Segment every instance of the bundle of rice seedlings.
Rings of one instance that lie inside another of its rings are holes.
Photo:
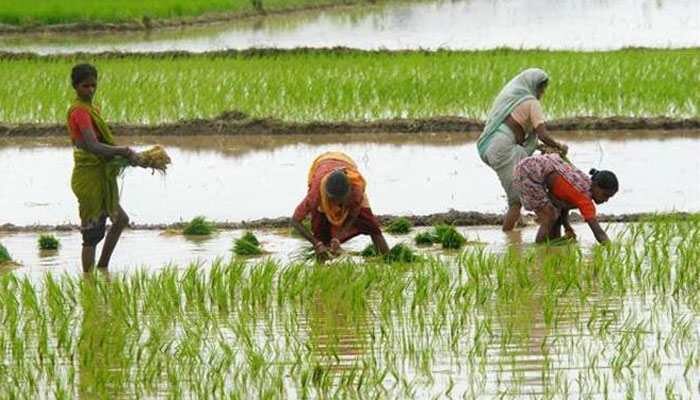
[[[38,245],[40,250],[57,250],[60,246],[59,240],[53,235],[49,234],[41,234],[38,239]]]
[[[236,255],[243,256],[250,256],[259,255],[263,253],[263,252],[260,246],[260,243],[256,236],[251,232],[246,232],[243,236],[235,241],[233,251]]]
[[[205,217],[199,216],[192,219],[188,225],[184,228],[183,233],[186,235],[209,235],[213,233],[216,229],[214,223],[207,221]]]
[[[370,243],[363,249],[360,253],[361,256],[367,258],[374,257],[378,256],[378,253],[374,244]]]
[[[456,230],[453,226],[441,224],[434,227],[434,234],[438,242],[442,244],[443,249],[458,249],[462,247],[467,242],[463,235]]]
[[[389,263],[393,262],[408,263],[414,262],[418,260],[418,256],[414,253],[412,249],[405,244],[399,243],[392,247],[389,252],[384,256],[384,260]]]
[[[7,249],[0,242],[0,264],[13,261]]]
[[[137,156],[140,166],[146,168],[150,168],[165,173],[168,165],[171,164],[171,160],[169,156],[163,147],[159,145],[155,145],[149,149],[138,153]]]
[[[438,240],[434,233],[426,231],[417,234],[414,239],[416,245],[419,246],[430,246],[437,242]]]
[[[408,218],[404,217],[401,217],[394,219],[387,225],[386,230],[388,233],[397,234],[405,234],[409,233],[412,227],[412,222]]]

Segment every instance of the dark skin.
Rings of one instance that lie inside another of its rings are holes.
[[[292,219],[291,226],[305,239],[314,246],[314,250],[316,255],[319,260],[324,261],[329,258],[339,255],[342,251],[338,237],[345,237],[352,228],[358,218],[360,210],[358,209],[352,211],[336,234],[336,237],[332,238],[330,242],[330,246],[327,246],[322,242],[315,239],[312,232],[299,221]],[[382,233],[371,235],[371,239],[378,252],[383,255],[389,252],[388,245],[383,235]],[[350,199],[350,191],[344,197],[330,200],[342,205],[347,205]]]
[[[74,145],[79,148],[91,153],[102,157],[108,159],[118,156],[126,158],[133,165],[138,165],[138,161],[135,152],[128,147],[118,146],[113,146],[101,143],[97,139],[97,135],[92,128],[86,128],[81,131],[81,139],[75,140]],[[112,225],[105,238],[101,254],[97,264],[97,268],[103,271],[107,270],[112,255],[118,241],[124,229],[129,223],[129,218],[125,211],[118,205],[115,215],[110,216]],[[94,77],[88,77],[74,86],[77,96],[80,100],[91,104],[97,88],[97,79]],[[95,264],[96,246],[83,246],[82,251],[82,261],[83,271],[87,273],[92,271]],[[87,221],[82,221],[84,226]]]
[[[568,146],[553,139],[547,132],[546,125],[543,123],[535,127],[534,131],[538,139],[548,146],[559,149],[565,156],[568,151]],[[502,229],[506,232],[513,230],[520,219],[521,215],[521,204],[512,204],[509,208],[504,217]],[[506,118],[505,123],[512,131],[515,135],[517,144],[522,145],[526,138],[525,132],[522,126],[510,115]],[[543,97],[547,88],[547,84],[539,87],[536,93],[536,97],[539,101]]]
[[[541,243],[561,238],[561,228],[563,227],[565,231],[565,238],[570,239],[575,239],[576,235],[568,219],[569,212],[574,206],[565,202],[556,199],[552,199],[553,204],[549,204],[540,210],[536,211],[537,219],[540,225],[536,238],[536,243]],[[602,204],[608,201],[611,197],[615,195],[615,192],[604,189],[593,183],[591,187],[591,197],[596,204]],[[596,218],[587,222],[596,239],[599,243],[607,243],[610,241],[607,235]],[[546,181],[547,188],[551,190],[556,173],[552,173],[547,176]]]

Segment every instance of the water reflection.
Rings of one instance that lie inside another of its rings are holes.
[[[627,47],[691,47],[700,45],[700,3],[694,0],[679,0],[662,2],[657,0],[621,0],[612,2],[596,0],[453,0],[449,1],[419,1],[326,10],[255,18],[211,26],[132,34],[110,34],[82,36],[70,35],[37,35],[29,38],[16,36],[0,38],[0,50],[49,53],[119,51],[142,52],[180,50],[196,52],[257,47],[324,47],[343,46],[367,49],[433,49],[440,48],[463,49],[488,49],[501,47],[594,50],[606,50]]]

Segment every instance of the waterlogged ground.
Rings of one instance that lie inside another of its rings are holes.
[[[306,193],[306,176],[310,163],[319,153],[330,150],[342,150],[355,159],[368,182],[368,195],[376,214],[427,214],[455,209],[466,211],[499,212],[504,209],[505,199],[495,174],[478,157],[472,135],[458,134],[362,135],[201,137],[161,138],[145,137],[128,139],[127,143],[141,146],[157,143],[165,145],[173,161],[166,177],[140,169],[129,169],[121,182],[122,204],[136,224],[169,223],[189,220],[200,214],[217,221],[236,221],[289,216]],[[611,169],[620,177],[621,190],[616,197],[599,208],[600,212],[610,214],[663,211],[700,211],[700,142],[696,132],[645,133],[636,131],[612,133],[563,133],[558,136],[571,146],[571,159],[585,172],[590,168]],[[0,175],[5,180],[0,188],[0,222],[20,225],[78,223],[77,204],[70,187],[72,164],[71,149],[63,138],[47,139],[26,138],[12,140],[0,138]]]
[[[171,266],[183,268],[193,264],[201,265],[204,270],[208,269],[217,259],[227,261],[234,256],[232,250],[234,241],[243,235],[244,231],[224,230],[209,236],[186,236],[179,233],[166,231],[128,230],[123,235],[113,259],[111,269],[113,273],[131,273],[144,268],[152,271]],[[10,252],[13,258],[19,265],[14,266],[15,273],[29,276],[38,283],[46,272],[77,274],[81,273],[80,260],[81,237],[79,232],[51,232],[60,240],[61,248],[56,251],[42,251],[37,248],[38,233],[0,233],[0,241]],[[505,235],[498,227],[491,226],[458,228],[468,241],[469,246],[495,252],[502,252],[509,248],[524,249],[534,242],[536,227],[532,225]],[[305,240],[291,235],[289,228],[270,230],[254,230],[266,254],[250,260],[269,258],[283,263],[304,260],[308,244]],[[420,227],[405,235],[385,234],[390,247],[400,242],[413,246],[414,235],[433,228]],[[359,236],[342,246],[349,256],[362,251],[371,242],[368,236]],[[579,237],[579,242],[583,248],[589,248],[596,242],[590,231],[584,224],[576,224],[575,228]],[[454,251],[444,252],[437,246],[416,248],[419,252],[429,255],[455,255]],[[624,230],[625,224],[607,224],[611,235]]]
[[[418,48],[487,49],[502,47],[537,49],[607,50],[628,47],[677,48],[700,46],[700,4],[694,0],[627,0],[611,2],[596,0],[535,0],[489,0],[461,1],[457,0],[386,4],[373,7],[341,8],[324,11],[256,18],[211,26],[132,34],[79,36],[73,35],[40,35],[0,38],[0,51],[29,51],[43,54],[52,53],[117,51],[144,52],[179,50],[198,52],[226,49],[240,49],[254,47],[324,47],[343,46],[367,49],[414,49]]]
[[[177,270],[92,276],[48,274],[40,281],[18,272],[0,274],[0,356],[4,379],[0,380],[0,391],[10,398],[295,398],[649,398],[697,398],[700,394],[700,289],[697,277],[700,272],[700,220],[698,216],[682,219],[630,225],[611,247],[521,247],[493,252],[470,246],[462,255],[407,264],[380,263],[317,265],[240,261]]]

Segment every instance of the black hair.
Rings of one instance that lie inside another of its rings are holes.
[[[71,80],[74,87],[76,86],[85,80],[92,77],[97,79],[98,75],[97,69],[93,65],[86,63],[82,63],[74,66],[71,71]]]
[[[617,192],[619,188],[618,180],[616,176],[613,172],[605,170],[599,171],[595,169],[590,169],[589,173],[592,179],[592,182],[602,189],[614,192]]]
[[[343,170],[336,170],[331,173],[328,177],[326,181],[326,192],[331,198],[338,199],[342,198],[347,195],[350,189],[350,186],[348,178],[346,174]]]
[[[546,78],[537,84],[537,88],[540,89],[546,87],[549,83],[549,78]]]

